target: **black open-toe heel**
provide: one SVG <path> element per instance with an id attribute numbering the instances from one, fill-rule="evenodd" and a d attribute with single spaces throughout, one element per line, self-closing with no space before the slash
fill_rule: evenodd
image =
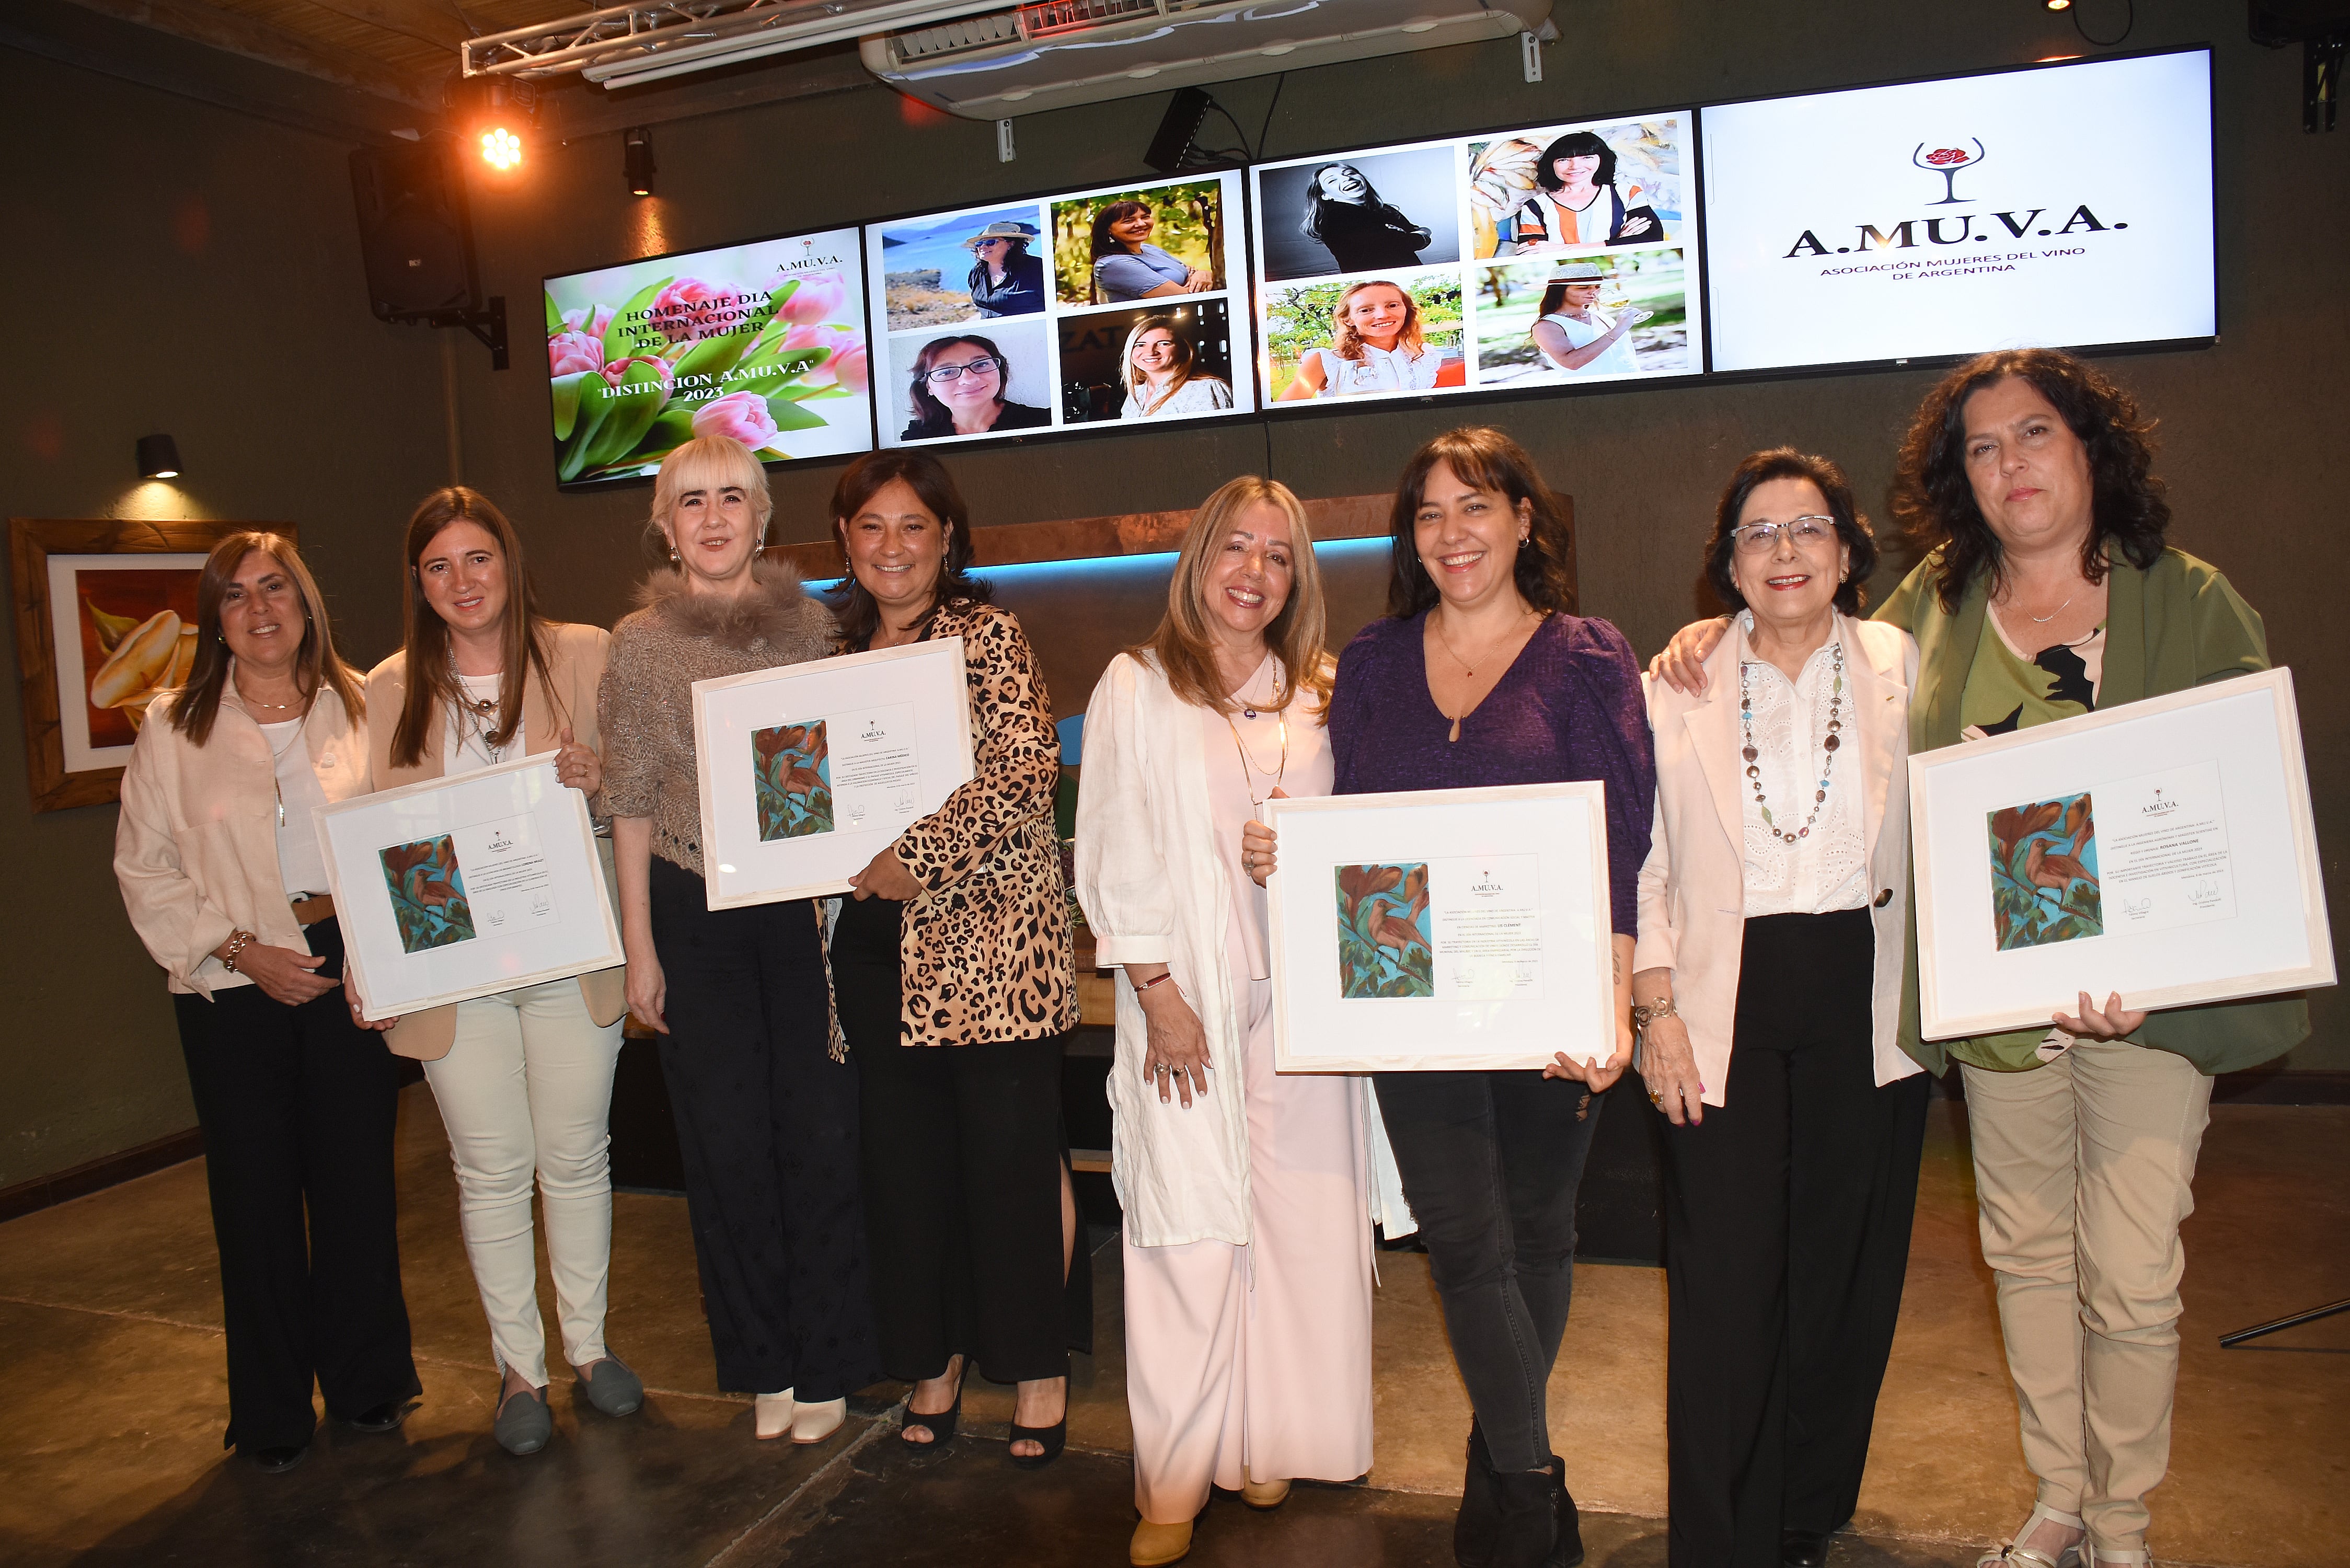
<path id="1" fill-rule="evenodd" d="M 910 1408 L 910 1395 L 901 1415 L 900 1427 L 901 1440 L 917 1449 L 937 1449 L 951 1441 L 956 1434 L 962 1388 L 958 1385 L 955 1399 L 946 1411 L 936 1413 L 915 1413 Z M 926 1445 L 905 1438 L 903 1434 L 907 1426 L 919 1426 L 931 1432 L 931 1441 Z"/>
<path id="2" fill-rule="evenodd" d="M 1036 1455 L 1010 1455 L 1011 1462 L 1016 1467 L 1025 1469 L 1040 1469 L 1049 1464 L 1060 1455 L 1065 1445 L 1067 1422 L 1066 1414 L 1061 1420 L 1047 1428 L 1026 1427 L 1014 1422 L 1010 1425 L 1010 1439 L 1014 1444 L 1024 1439 L 1039 1442 L 1044 1451 Z"/>

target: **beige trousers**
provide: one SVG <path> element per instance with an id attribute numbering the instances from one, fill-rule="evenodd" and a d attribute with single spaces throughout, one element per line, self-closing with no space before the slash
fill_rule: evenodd
<path id="1" fill-rule="evenodd" d="M 2192 1179 L 2213 1082 L 2178 1055 L 2126 1043 L 2081 1042 L 2043 1068 L 2013 1074 L 1963 1067 L 1985 1260 L 1994 1271 L 2006 1354 L 2018 1400 L 2022 1447 L 2044 1506 L 2084 1518 L 2090 1541 L 2105 1554 L 2142 1552 L 2148 1515 L 2144 1499 L 2167 1472 L 2178 1353 L 2183 1219 L 2192 1210 Z"/>

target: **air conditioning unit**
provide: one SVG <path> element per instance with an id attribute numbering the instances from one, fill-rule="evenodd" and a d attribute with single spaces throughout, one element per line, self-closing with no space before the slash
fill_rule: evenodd
<path id="1" fill-rule="evenodd" d="M 861 39 L 859 51 L 868 69 L 899 90 L 962 117 L 992 119 L 1179 87 L 1534 32 L 1547 25 L 1553 0 L 1511 0 L 1507 8 L 1473 0 L 1039 0 Z"/>

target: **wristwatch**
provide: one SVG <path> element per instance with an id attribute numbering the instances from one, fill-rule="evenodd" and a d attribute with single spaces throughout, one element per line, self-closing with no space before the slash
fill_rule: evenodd
<path id="1" fill-rule="evenodd" d="M 1669 995 L 1654 1004 L 1635 1002 L 1631 1009 L 1631 1014 L 1636 1031 L 1644 1035 L 1649 1024 L 1659 1019 L 1677 1016 L 1676 1000 Z"/>

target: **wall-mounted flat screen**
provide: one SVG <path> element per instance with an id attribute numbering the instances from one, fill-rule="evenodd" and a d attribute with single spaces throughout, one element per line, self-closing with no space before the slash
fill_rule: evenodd
<path id="1" fill-rule="evenodd" d="M 1239 173 L 1231 171 L 1111 189 L 1006 202 L 868 224 L 864 234 L 880 441 L 884 446 L 961 442 L 1013 435 L 1215 418 L 1252 411 Z"/>
<path id="2" fill-rule="evenodd" d="M 2022 346 L 2088 347 L 2209 337 L 2216 333 L 2210 52 L 2199 49 L 1711 107 L 1701 110 L 1713 369 L 1747 370 L 1951 356 Z"/>
<path id="3" fill-rule="evenodd" d="M 1538 126 L 1253 167 L 1260 382 L 1269 405 L 1506 389 L 1515 392 L 1699 373 L 1703 368 L 1701 303 L 1695 262 L 1700 237 L 1686 109 L 1578 123 Z"/>
<path id="4" fill-rule="evenodd" d="M 697 436 L 720 433 L 740 439 L 767 462 L 866 452 L 873 446 L 862 275 L 857 253 L 858 229 L 851 227 L 657 258 L 544 280 L 556 462 L 560 483 L 577 486 L 650 475 L 671 451 Z"/>

